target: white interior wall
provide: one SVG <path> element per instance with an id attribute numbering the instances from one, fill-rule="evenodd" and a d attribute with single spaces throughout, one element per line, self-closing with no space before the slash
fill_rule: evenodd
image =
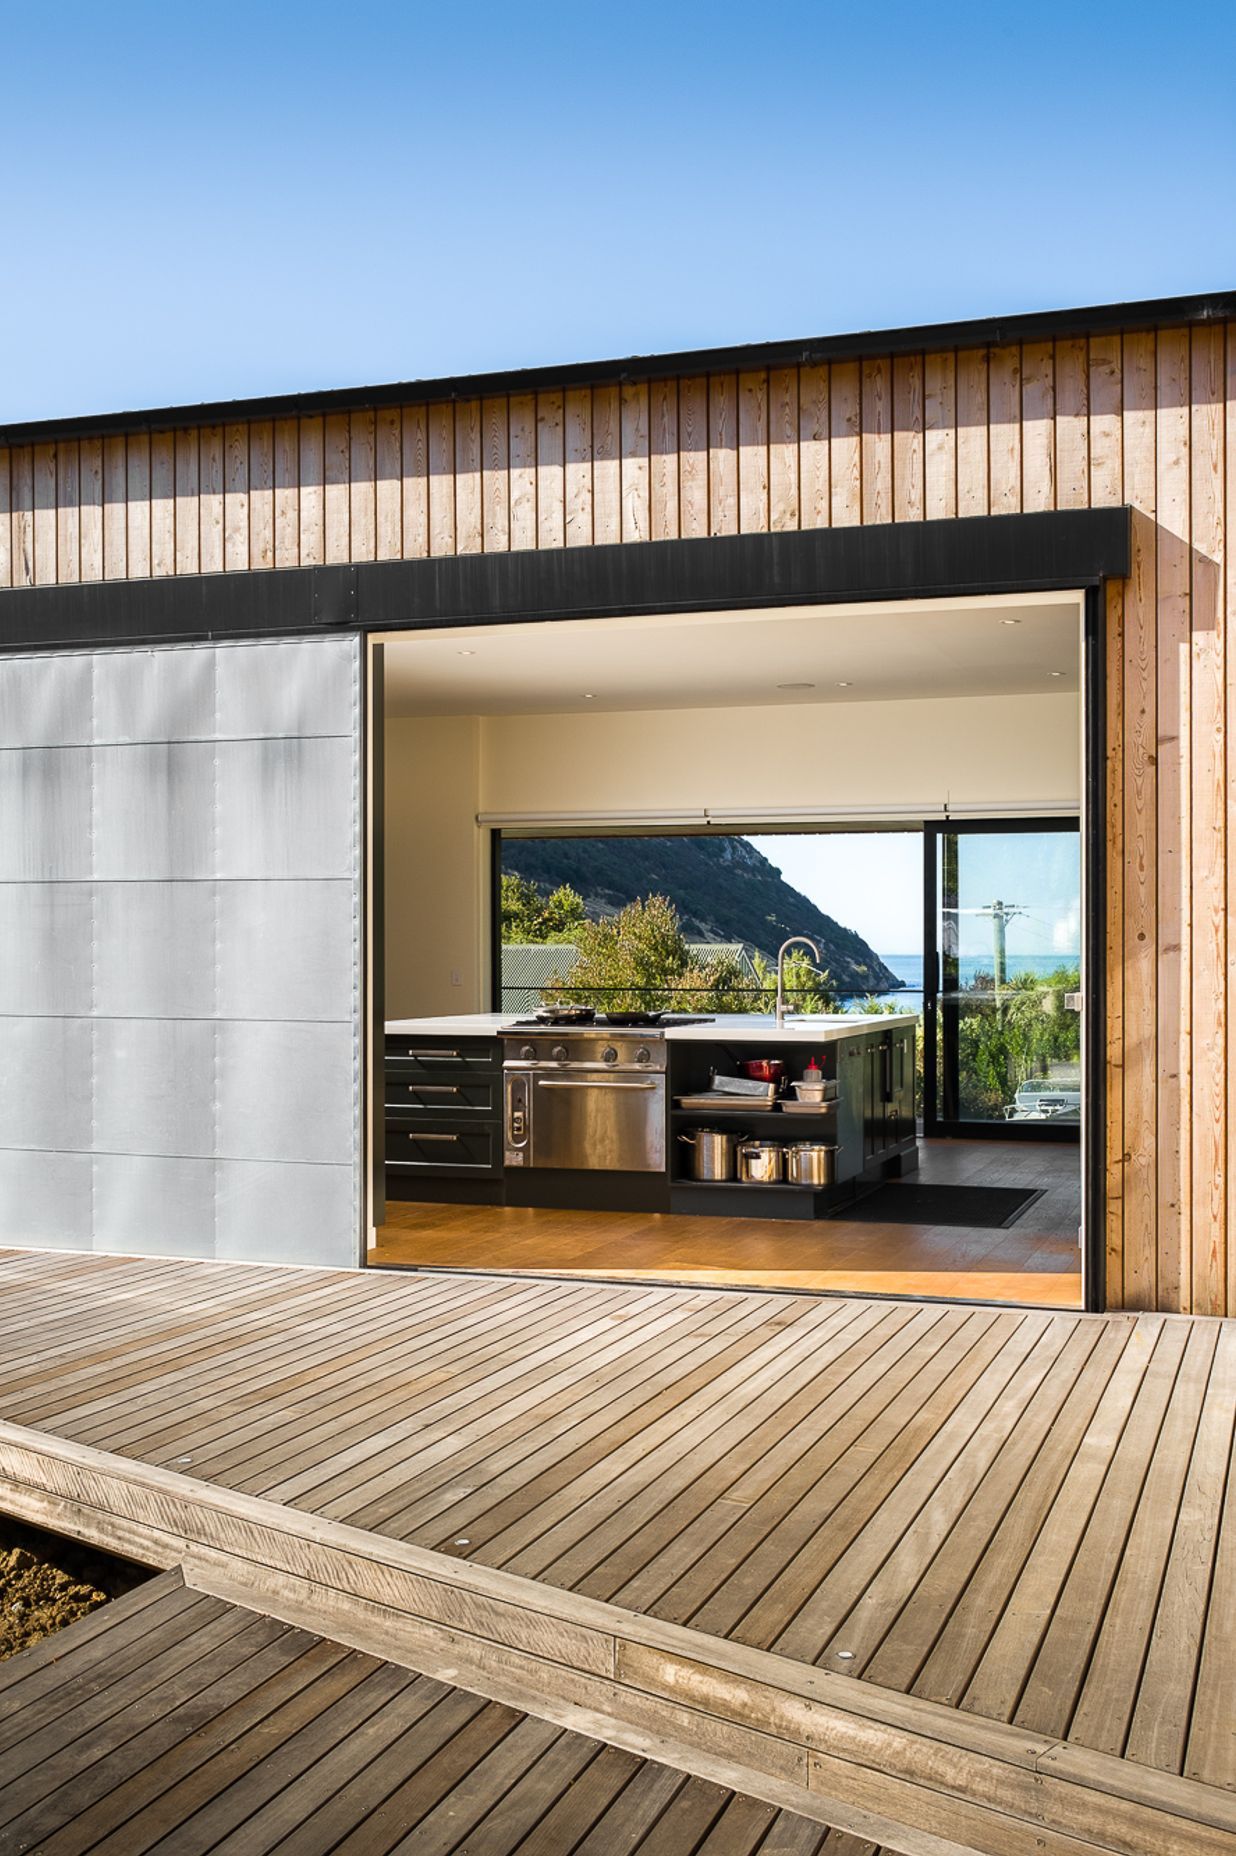
<path id="1" fill-rule="evenodd" d="M 488 955 L 488 833 L 476 825 L 476 813 L 603 814 L 706 809 L 716 817 L 782 808 L 789 817 L 811 807 L 868 818 L 937 816 L 947 809 L 1031 814 L 1080 807 L 1081 717 L 1077 693 L 713 709 L 394 719 L 387 721 L 386 863 L 387 1016 L 484 1009 Z"/>

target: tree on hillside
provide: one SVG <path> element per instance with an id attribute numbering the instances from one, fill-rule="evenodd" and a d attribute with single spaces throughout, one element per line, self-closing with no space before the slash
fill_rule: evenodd
<path id="1" fill-rule="evenodd" d="M 568 943 L 576 940 L 579 927 L 586 921 L 584 899 L 565 883 L 546 895 L 531 881 L 516 874 L 504 873 L 501 879 L 500 915 L 501 939 L 504 943 Z"/>

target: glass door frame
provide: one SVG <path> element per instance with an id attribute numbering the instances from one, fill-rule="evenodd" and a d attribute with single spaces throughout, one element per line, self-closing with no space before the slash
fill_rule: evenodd
<path id="1" fill-rule="evenodd" d="M 941 1050 L 941 1008 L 945 990 L 943 985 L 939 887 L 940 845 L 943 837 L 1056 832 L 1074 832 L 1079 838 L 1079 883 L 1084 898 L 1085 835 L 1080 814 L 1044 816 L 1010 816 L 986 819 L 941 819 L 924 821 L 923 834 L 923 1069 L 923 1132 L 925 1138 L 1001 1139 L 1023 1141 L 1075 1142 L 1081 1139 L 1083 1124 L 965 1120 L 942 1115 L 938 1080 Z M 1080 983 L 1083 1006 L 1082 1025 L 1084 1042 L 1085 1008 L 1089 1002 L 1086 936 L 1083 931 Z M 1088 1107 L 1083 1055 L 1082 1120 Z"/>

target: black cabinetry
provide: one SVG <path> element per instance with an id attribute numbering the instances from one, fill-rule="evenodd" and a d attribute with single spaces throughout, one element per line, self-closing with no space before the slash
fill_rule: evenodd
<path id="1" fill-rule="evenodd" d="M 386 1038 L 385 1071 L 386 1196 L 393 1200 L 433 1200 L 439 1196 L 452 1202 L 501 1203 L 502 1044 L 496 1039 L 391 1035 Z"/>

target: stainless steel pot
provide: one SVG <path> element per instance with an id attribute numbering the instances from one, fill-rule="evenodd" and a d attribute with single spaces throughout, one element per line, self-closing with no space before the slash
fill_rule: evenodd
<path id="1" fill-rule="evenodd" d="M 742 1141 L 738 1148 L 738 1176 L 740 1180 L 752 1183 L 779 1183 L 785 1178 L 785 1148 L 778 1143 L 755 1139 Z"/>
<path id="2" fill-rule="evenodd" d="M 737 1147 L 744 1136 L 732 1130 L 699 1128 L 679 1131 L 678 1139 L 690 1149 L 690 1175 L 693 1179 L 708 1181 L 729 1181 L 735 1178 Z"/>
<path id="3" fill-rule="evenodd" d="M 837 1146 L 820 1143 L 796 1143 L 788 1147 L 787 1154 L 788 1177 L 791 1183 L 814 1187 L 826 1187 L 835 1184 Z"/>

